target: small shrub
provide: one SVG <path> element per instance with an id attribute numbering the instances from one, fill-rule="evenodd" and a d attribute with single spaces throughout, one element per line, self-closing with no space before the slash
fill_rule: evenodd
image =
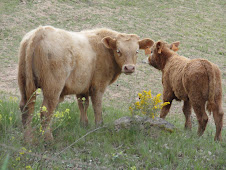
<path id="1" fill-rule="evenodd" d="M 161 110 L 163 106 L 165 106 L 169 104 L 169 102 L 164 102 L 163 104 L 161 98 L 160 100 L 161 95 L 160 93 L 155 96 L 152 96 L 151 91 L 151 90 L 147 91 L 143 91 L 142 93 L 138 93 L 139 99 L 140 100 L 136 102 L 129 107 L 129 109 L 132 115 L 145 115 L 154 119 L 159 114 L 159 110 Z"/>

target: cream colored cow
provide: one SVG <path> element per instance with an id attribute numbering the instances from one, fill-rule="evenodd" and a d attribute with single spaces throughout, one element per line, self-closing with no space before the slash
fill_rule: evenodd
<path id="1" fill-rule="evenodd" d="M 31 128 L 31 124 L 32 114 L 34 110 L 35 92 L 37 88 L 42 88 L 44 98 L 42 105 L 46 107 L 47 111 L 41 110 L 42 126 L 45 132 L 45 140 L 53 140 L 50 126 L 50 122 L 53 112 L 60 101 L 63 101 L 64 95 L 76 94 L 80 111 L 80 122 L 84 125 L 88 125 L 87 110 L 89 103 L 89 96 L 91 96 L 95 117 L 95 121 L 96 125 L 102 124 L 102 97 L 105 91 L 106 87 L 115 81 L 121 73 L 129 74 L 134 73 L 138 50 L 148 48 L 153 45 L 153 41 L 149 39 L 139 40 L 138 35 L 121 33 L 108 29 L 98 29 L 79 32 L 71 32 L 49 26 L 41 26 L 36 29 L 26 34 L 22 41 L 20 46 L 18 80 L 21 96 L 20 106 L 22 113 L 22 120 L 25 130 L 25 139 L 29 141 L 32 135 Z M 80 99 L 85 98 L 85 103 Z"/>

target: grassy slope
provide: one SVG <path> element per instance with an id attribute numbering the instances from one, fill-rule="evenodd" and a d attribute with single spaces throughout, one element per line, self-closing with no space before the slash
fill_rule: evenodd
<path id="1" fill-rule="evenodd" d="M 20 40 L 26 32 L 40 25 L 50 25 L 69 30 L 77 31 L 99 27 L 108 27 L 122 32 L 131 33 L 135 33 L 143 38 L 149 37 L 155 40 L 163 39 L 169 42 L 177 41 L 181 42 L 179 54 L 192 58 L 205 58 L 219 65 L 222 72 L 223 90 L 225 95 L 226 89 L 226 62 L 225 57 L 226 51 L 225 46 L 226 42 L 225 2 L 222 0 L 213 1 L 209 0 L 192 1 L 159 1 L 155 2 L 146 0 L 141 2 L 137 0 L 129 1 L 121 0 L 107 1 L 109 0 L 93 1 L 86 0 L 76 1 L 63 0 L 55 1 L 29 1 L 23 0 L 27 3 L 22 3 L 18 0 L 0 0 L 0 76 L 0 81 L 4 83 L 5 78 L 8 74 L 10 69 L 14 69 L 17 62 L 17 54 Z M 123 137 L 113 134 L 112 140 L 110 137 L 104 137 L 110 132 L 106 130 L 90 137 L 86 142 L 82 141 L 83 146 L 75 145 L 73 151 L 67 153 L 59 159 L 68 159 L 69 155 L 85 161 L 96 158 L 102 159 L 101 164 L 95 163 L 99 166 L 111 165 L 117 167 L 125 165 L 125 167 L 132 167 L 133 163 L 141 167 L 149 162 L 153 164 L 149 167 L 160 167 L 164 168 L 165 164 L 171 167 L 191 167 L 197 161 L 196 167 L 202 166 L 206 163 L 207 159 L 214 160 L 212 156 L 208 157 L 207 147 L 215 156 L 216 162 L 209 162 L 214 167 L 222 165 L 222 161 L 225 156 L 222 152 L 225 147 L 212 142 L 214 130 L 211 127 L 200 140 L 195 139 L 194 134 L 198 126 L 194 123 L 193 134 L 188 134 L 180 132 L 181 139 L 173 140 L 178 137 L 178 133 L 170 136 L 164 134 L 159 140 L 143 136 L 139 136 L 139 141 L 136 132 L 128 132 L 122 133 Z M 106 107 L 104 111 L 104 118 L 106 123 L 110 123 L 113 115 L 114 119 L 128 113 L 128 104 L 136 98 L 136 93 L 142 90 L 147 90 L 152 89 L 153 93 L 156 94 L 162 91 L 161 84 L 161 73 L 141 62 L 145 57 L 141 51 L 138 60 L 138 65 L 137 72 L 131 76 L 122 75 L 114 84 L 109 87 L 104 97 L 104 104 Z M 87 131 L 77 126 L 78 122 L 78 112 L 75 123 L 68 121 L 67 126 L 62 129 L 59 127 L 59 132 L 54 135 L 60 135 L 55 147 L 51 148 L 55 152 L 57 152 L 87 132 Z M 3 131 L 9 135 L 4 134 L 5 138 L 1 139 L 1 143 L 8 143 L 12 133 L 17 137 L 21 137 L 21 126 L 18 114 L 15 118 L 18 122 Z M 180 113 L 176 119 L 173 115 L 168 117 L 170 121 L 177 124 L 181 130 L 183 125 L 177 121 L 183 119 L 181 112 L 181 104 L 174 103 L 173 107 L 171 112 Z M 177 143 L 176 149 L 167 153 L 172 153 L 173 159 L 169 162 L 169 154 L 166 154 L 167 149 L 163 147 L 165 141 L 169 142 L 168 147 L 174 147 L 172 141 Z M 102 145 L 104 140 L 107 140 L 106 148 L 110 148 L 108 153 L 98 151 L 101 147 L 94 147 L 93 144 Z M 125 146 L 126 138 L 136 142 L 128 141 L 129 145 L 139 145 L 134 150 Z M 177 154 L 182 152 L 185 156 L 178 162 Z M 16 80 L 14 78 L 9 86 L 16 87 Z M 12 113 L 20 114 L 15 105 Z M 44 149 L 38 145 L 39 153 L 43 153 Z M 21 142 L 15 146 L 22 147 L 22 139 L 19 138 Z M 14 147 L 16 142 L 11 140 L 10 145 Z M 4 151 L 0 158 L 3 159 L 7 152 Z M 64 128 L 69 129 L 69 133 L 64 133 Z M 91 128 L 93 128 L 93 119 L 91 115 Z M 62 110 L 71 105 L 61 106 Z M 129 162 L 128 165 L 124 162 L 120 163 L 120 160 Z M 120 159 L 112 155 L 117 153 Z M 17 87 L 14 94 L 18 95 Z M 10 152 L 14 157 L 17 153 Z M 10 112 L 6 107 L 5 113 Z M 224 97 L 223 103 L 226 103 L 226 98 Z M 21 162 L 18 166 L 24 167 Z M 184 154 L 187 152 L 196 152 L 194 153 Z M 198 155 L 197 160 L 193 154 Z M 127 159 L 125 154 L 130 155 Z M 117 148 L 123 144 L 118 151 Z M 92 108 L 89 113 L 92 115 Z M 87 142 L 88 140 L 97 142 Z M 53 154 L 50 150 L 48 154 Z M 189 148 L 195 148 L 190 151 Z M 46 165 L 52 165 L 47 162 Z M 123 150 L 123 154 L 119 154 Z M 142 151 L 141 154 L 136 153 Z"/>

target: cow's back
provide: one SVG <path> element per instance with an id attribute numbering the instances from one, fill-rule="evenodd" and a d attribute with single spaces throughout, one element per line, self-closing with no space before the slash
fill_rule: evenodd
<path id="1" fill-rule="evenodd" d="M 67 31 L 48 26 L 45 26 L 40 43 L 36 47 L 34 52 L 33 65 L 34 74 L 38 83 L 38 86 L 43 87 L 49 79 L 56 79 L 60 81 L 65 81 L 65 85 L 64 89 L 66 94 L 78 94 L 88 89 L 90 84 L 96 57 L 95 53 L 92 49 L 86 36 L 80 33 L 69 32 Z M 48 84 L 48 88 L 51 88 L 52 85 Z"/>

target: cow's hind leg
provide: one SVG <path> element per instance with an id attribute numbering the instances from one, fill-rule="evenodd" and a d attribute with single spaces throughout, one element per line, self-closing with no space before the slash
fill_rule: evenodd
<path id="1" fill-rule="evenodd" d="M 213 111 L 213 115 L 215 123 L 216 128 L 216 132 L 214 140 L 217 141 L 222 141 L 221 130 L 222 132 L 223 122 L 223 117 L 224 113 L 223 112 L 223 108 L 220 106 L 216 106 L 216 107 Z"/>
<path id="2" fill-rule="evenodd" d="M 189 100 L 185 101 L 184 100 L 183 110 L 184 116 L 185 114 L 185 120 L 186 118 L 185 123 L 185 129 L 191 129 L 192 128 L 191 117 L 191 105 L 189 101 Z"/>
<path id="3" fill-rule="evenodd" d="M 80 113 L 80 124 L 83 126 L 87 126 L 88 124 L 87 110 L 89 105 L 89 97 L 88 92 L 87 94 L 81 95 L 77 95 L 78 107 L 79 105 Z"/>
<path id="4" fill-rule="evenodd" d="M 208 117 L 205 111 L 205 102 L 200 102 L 205 100 L 200 100 L 198 101 L 194 101 L 192 102 L 192 106 L 197 117 L 199 125 L 198 130 L 198 132 L 197 132 L 199 136 L 202 136 L 204 132 L 208 121 Z"/>
<path id="5" fill-rule="evenodd" d="M 43 105 L 42 103 L 41 112 L 41 121 L 42 129 L 41 133 L 45 135 L 44 136 L 45 141 L 52 141 L 53 139 L 52 133 L 51 130 L 51 119 L 53 115 L 53 113 L 59 101 L 59 96 L 55 95 L 57 96 L 44 96 Z"/>
<path id="6" fill-rule="evenodd" d="M 32 91 L 28 92 L 27 92 L 26 96 L 27 100 L 23 100 L 24 104 L 25 105 L 21 106 L 22 116 L 22 121 L 24 129 L 24 138 L 27 143 L 30 143 L 32 141 L 33 137 L 31 124 L 34 111 L 35 106 L 36 96 L 35 90 Z"/>
<path id="7" fill-rule="evenodd" d="M 47 82 L 45 87 L 43 87 L 43 98 L 44 96 L 43 103 L 41 109 L 41 117 L 42 133 L 44 136 L 45 141 L 52 141 L 53 139 L 51 128 L 51 121 L 53 114 L 53 113 L 57 106 L 60 100 L 60 95 L 63 89 L 64 85 L 64 81 L 57 81 L 53 79 L 48 84 Z M 50 85 L 50 83 L 51 83 L 53 84 Z M 48 86 L 49 85 L 49 88 Z"/>

